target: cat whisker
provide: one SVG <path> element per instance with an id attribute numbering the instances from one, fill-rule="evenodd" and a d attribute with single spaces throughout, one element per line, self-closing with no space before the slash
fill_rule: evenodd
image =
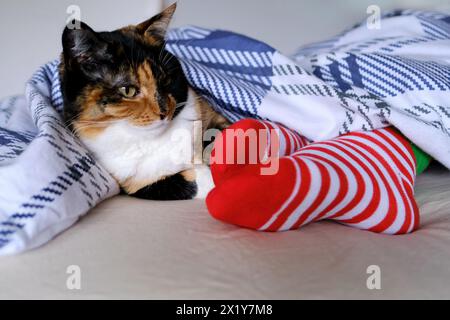
<path id="1" fill-rule="evenodd" d="M 121 119 L 119 120 L 112 120 L 104 121 L 86 120 L 81 120 L 77 121 L 77 125 L 78 123 L 85 124 L 96 125 L 100 126 L 103 125 L 107 125 L 122 122 L 127 119 Z"/>
<path id="2" fill-rule="evenodd" d="M 168 52 L 165 57 L 165 59 L 162 63 L 163 66 L 167 66 L 172 59 L 176 57 L 175 56 L 169 52 L 167 51 Z"/>
<path id="3" fill-rule="evenodd" d="M 173 54 L 167 50 L 164 50 L 167 52 L 165 56 L 165 59 L 162 60 L 161 63 L 163 66 L 166 66 L 170 61 L 172 59 L 175 57 L 176 58 L 174 54 Z M 195 40 L 196 39 L 192 39 L 184 43 L 185 46 L 188 46 L 189 44 Z M 170 41 L 175 45 L 182 40 L 176 40 L 174 41 Z M 170 58 L 166 59 L 168 55 L 168 57 Z"/>
<path id="4" fill-rule="evenodd" d="M 123 120 L 100 121 L 93 121 L 83 120 L 81 121 L 77 121 L 77 125 L 72 127 L 72 132 L 76 135 L 78 136 L 81 131 L 87 128 L 98 128 L 105 127 L 111 124 L 117 123 L 123 121 Z"/>
<path id="5" fill-rule="evenodd" d="M 165 50 L 167 42 L 168 41 L 164 40 L 159 54 L 158 59 L 161 63 L 162 60 L 162 55 Z"/>
<path id="6" fill-rule="evenodd" d="M 203 99 L 200 97 L 194 97 L 193 101 L 187 101 L 179 103 L 176 104 L 175 109 L 176 109 L 187 106 L 191 106 L 195 105 L 195 103 L 200 101 Z"/>
<path id="7" fill-rule="evenodd" d="M 165 70 L 165 71 L 167 74 L 171 74 L 175 72 L 180 72 L 178 71 L 182 68 L 180 67 L 182 66 L 178 65 L 176 66 L 175 66 L 171 68 Z"/>

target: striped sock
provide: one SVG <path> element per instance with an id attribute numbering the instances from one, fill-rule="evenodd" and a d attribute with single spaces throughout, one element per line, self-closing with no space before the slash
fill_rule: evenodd
<path id="1" fill-rule="evenodd" d="M 250 164 L 260 163 L 262 158 L 272 156 L 271 152 L 275 152 L 276 156 L 280 157 L 292 154 L 308 144 L 308 140 L 299 134 L 282 126 L 272 122 L 247 118 L 231 125 L 220 135 L 216 137 L 215 146 L 211 153 L 212 165 L 211 169 L 215 185 L 217 185 L 229 174 L 233 175 L 241 168 Z M 240 146 L 239 139 L 244 137 L 244 145 Z M 250 133 L 254 133 L 254 140 L 250 139 Z M 251 158 L 251 154 L 256 156 L 253 162 Z M 261 138 L 258 137 L 261 132 Z M 219 144 L 222 147 L 218 148 Z"/>
<path id="2" fill-rule="evenodd" d="M 412 149 L 408 141 L 401 135 L 391 128 L 349 134 L 327 141 L 308 144 L 304 138 L 298 139 L 296 144 L 292 144 L 290 138 L 299 136 L 285 128 L 279 127 L 281 134 L 276 136 L 279 142 L 279 169 L 275 175 L 261 175 L 261 168 L 265 164 L 212 164 L 211 168 L 216 185 L 207 198 L 207 205 L 212 216 L 225 222 L 262 231 L 279 231 L 296 229 L 311 222 L 326 219 L 331 219 L 347 225 L 375 232 L 390 234 L 404 234 L 417 229 L 419 222 L 418 208 L 413 193 L 416 165 Z M 246 131 L 252 128 L 272 128 L 277 125 L 255 120 L 238 122 L 224 131 L 216 141 L 213 154 L 227 154 L 226 131 L 240 129 Z M 268 143 L 259 145 L 259 149 L 267 148 Z"/>

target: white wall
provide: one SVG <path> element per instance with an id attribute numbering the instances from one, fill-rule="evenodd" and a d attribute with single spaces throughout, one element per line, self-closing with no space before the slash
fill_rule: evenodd
<path id="1" fill-rule="evenodd" d="M 67 17 L 66 10 L 69 5 L 76 4 L 81 8 L 81 19 L 96 29 L 109 30 L 125 25 L 140 22 L 159 12 L 161 7 L 161 0 L 18 0 L 0 0 L 0 39 L 1 43 L 0 58 L 0 98 L 9 95 L 23 93 L 25 83 L 36 69 L 42 64 L 59 56 L 61 49 L 61 36 Z"/>
<path id="2" fill-rule="evenodd" d="M 301 44 L 322 40 L 338 33 L 367 17 L 366 10 L 369 5 L 377 5 L 384 11 L 399 8 L 422 8 L 444 10 L 450 10 L 450 0 L 179 0 L 177 12 L 173 26 L 191 24 L 208 27 L 232 30 L 243 33 L 267 42 L 276 48 L 286 53 L 290 53 Z M 174 1 L 166 0 L 166 5 Z"/>

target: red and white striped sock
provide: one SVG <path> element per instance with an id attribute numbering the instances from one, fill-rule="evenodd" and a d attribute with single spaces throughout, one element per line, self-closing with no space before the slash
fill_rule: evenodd
<path id="1" fill-rule="evenodd" d="M 295 229 L 314 221 L 329 219 L 358 228 L 386 234 L 402 234 L 410 232 L 418 228 L 419 222 L 418 208 L 414 198 L 414 185 L 416 166 L 414 154 L 408 141 L 392 128 L 382 129 L 369 132 L 352 133 L 327 141 L 309 144 L 297 134 L 278 125 L 279 154 L 280 154 L 278 172 L 273 175 L 261 175 L 261 168 L 268 165 L 263 163 L 247 164 L 218 164 L 212 163 L 211 168 L 216 186 L 207 197 L 207 205 L 211 215 L 222 221 L 245 227 L 263 231 L 279 231 Z M 223 132 L 216 140 L 213 156 L 224 155 L 230 151 L 230 145 L 226 143 L 226 130 L 274 129 L 277 125 L 255 120 L 245 120 L 234 124 Z M 259 145 L 259 149 L 267 148 L 268 143 Z M 292 143 L 291 137 L 296 137 L 296 143 Z"/>
<path id="2" fill-rule="evenodd" d="M 250 164 L 255 164 L 260 162 L 263 157 L 271 157 L 273 152 L 279 157 L 292 154 L 308 144 L 308 140 L 296 132 L 275 123 L 248 118 L 235 123 L 230 126 L 226 130 L 216 137 L 215 146 L 211 154 L 212 162 L 211 170 L 215 184 L 217 185 L 229 174 L 233 175 L 241 168 Z M 240 146 L 240 139 L 244 140 L 244 145 Z M 256 155 L 256 159 L 252 160 L 251 154 Z M 253 139 L 249 139 L 252 135 L 249 133 L 253 133 Z"/>

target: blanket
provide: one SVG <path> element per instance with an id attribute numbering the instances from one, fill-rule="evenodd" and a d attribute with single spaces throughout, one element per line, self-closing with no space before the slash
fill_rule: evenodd
<path id="1" fill-rule="evenodd" d="M 369 29 L 364 22 L 331 39 L 300 48 L 293 56 L 286 56 L 264 43 L 232 32 L 192 27 L 171 30 L 167 36 L 166 49 L 179 59 L 190 85 L 211 103 L 215 109 L 232 121 L 249 117 L 275 121 L 297 131 L 312 141 L 326 140 L 352 131 L 369 130 L 393 125 L 412 141 L 448 168 L 450 168 L 450 16 L 441 13 L 405 10 L 392 12 L 383 16 L 379 29 Z M 0 104 L 0 255 L 19 253 L 42 245 L 73 224 L 99 202 L 118 193 L 118 185 L 81 143 L 66 127 L 60 115 L 63 109 L 58 72 L 58 61 L 54 61 L 40 68 L 27 84 L 25 95 L 4 100 Z"/>

